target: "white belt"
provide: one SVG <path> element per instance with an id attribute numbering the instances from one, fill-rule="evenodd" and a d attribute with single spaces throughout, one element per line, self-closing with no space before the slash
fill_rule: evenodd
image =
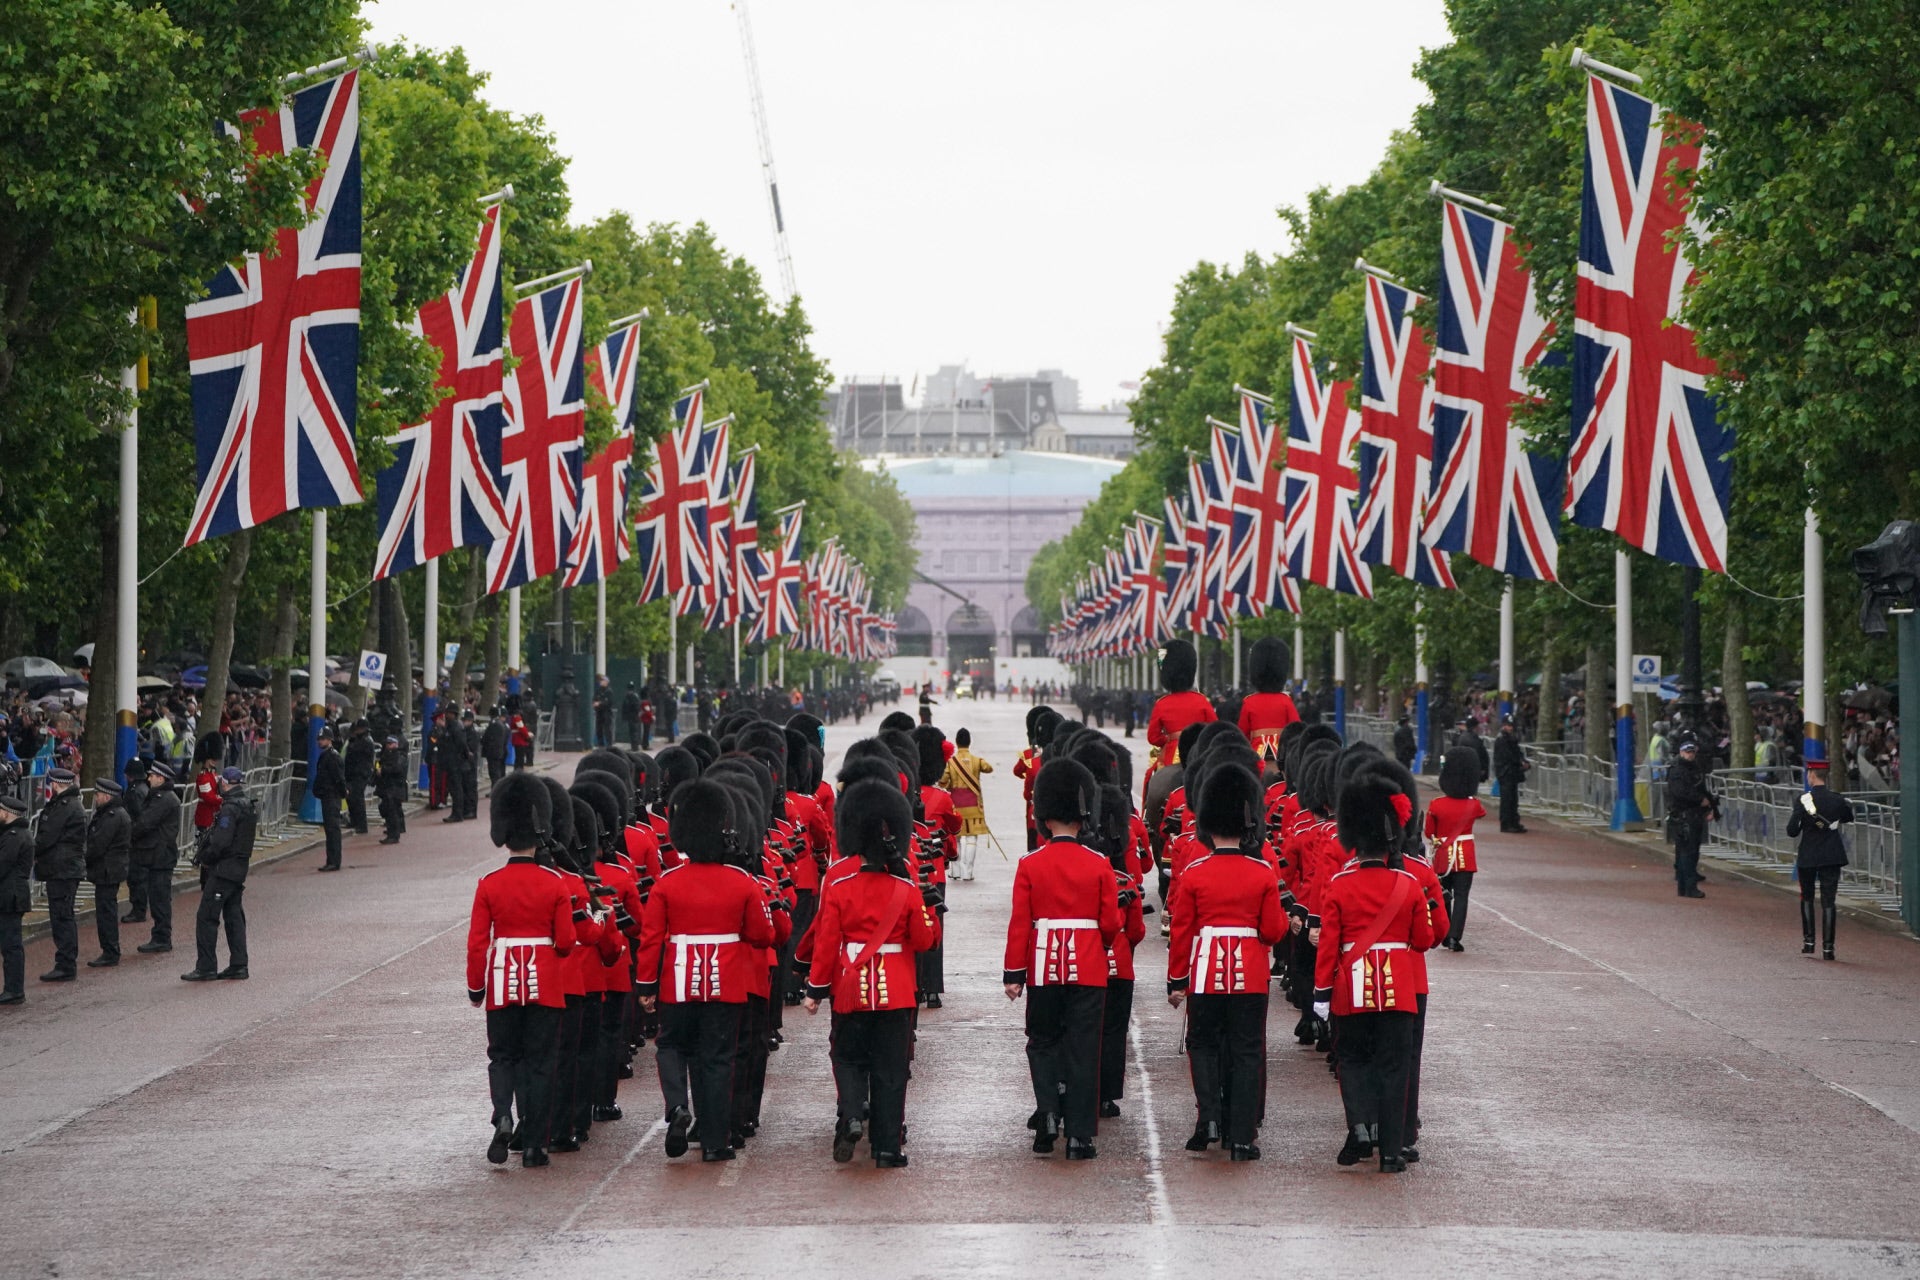
<path id="1" fill-rule="evenodd" d="M 846 942 L 844 946 L 847 960 L 851 962 L 857 959 L 865 948 L 865 943 Z M 904 949 L 902 945 L 897 943 L 884 943 L 874 949 L 873 955 L 901 954 Z"/>
<path id="2" fill-rule="evenodd" d="M 1393 942 L 1377 942 L 1365 953 L 1351 961 L 1349 965 L 1352 1001 L 1356 1007 L 1365 1003 L 1365 965 L 1366 955 L 1374 951 L 1400 951 L 1408 949 L 1408 943 L 1395 941 Z M 1355 944 L 1347 943 L 1342 946 L 1342 953 L 1352 952 Z"/>
<path id="3" fill-rule="evenodd" d="M 509 963 L 510 953 L 553 944 L 551 937 L 495 937 L 490 945 L 490 980 L 494 1002 L 498 1004 L 538 1002 L 538 986 L 537 969 L 528 956 L 523 970 Z M 509 997 L 521 997 L 518 1001 Z"/>
<path id="4" fill-rule="evenodd" d="M 674 973 L 676 999 L 680 1002 L 688 1001 L 694 963 L 699 963 L 702 969 L 698 986 L 702 992 L 701 999 L 710 1001 L 720 999 L 720 970 L 718 946 L 725 944 L 742 942 L 741 935 L 737 933 L 722 934 L 670 934 L 667 941 L 675 948 Z M 709 959 L 699 960 L 691 954 L 694 948 L 711 946 L 715 949 Z"/>
<path id="5" fill-rule="evenodd" d="M 1032 985 L 1049 985 L 1047 966 L 1051 935 L 1055 933 L 1071 934 L 1075 930 L 1098 930 L 1098 920 L 1083 918 L 1042 918 L 1035 921 L 1035 938 L 1033 967 L 1029 976 Z M 1062 980 L 1071 983 L 1077 976 L 1077 951 L 1070 959 L 1062 957 L 1069 977 Z"/>
<path id="6" fill-rule="evenodd" d="M 1258 938 L 1258 932 L 1255 928 L 1243 926 L 1204 926 L 1199 930 L 1189 968 L 1193 970 L 1193 994 L 1206 994 L 1209 990 L 1209 979 L 1212 968 L 1212 950 L 1215 941 L 1225 939 Z"/>

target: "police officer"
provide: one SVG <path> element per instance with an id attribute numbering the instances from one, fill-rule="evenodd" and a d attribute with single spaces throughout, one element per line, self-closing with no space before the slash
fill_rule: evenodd
<path id="1" fill-rule="evenodd" d="M 436 760 L 437 775 L 444 779 L 449 814 L 441 820 L 445 823 L 455 823 L 467 820 L 469 801 L 467 791 L 472 755 L 468 740 L 460 722 L 449 715 L 437 727 Z"/>
<path id="2" fill-rule="evenodd" d="M 405 805 L 409 790 L 407 756 L 398 736 L 388 736 L 377 761 L 375 786 L 380 815 L 386 829 L 381 844 L 397 844 L 406 830 Z"/>
<path id="3" fill-rule="evenodd" d="M 48 797 L 41 811 L 35 833 L 34 875 L 46 884 L 50 927 L 55 947 L 54 967 L 39 979 L 44 982 L 72 981 L 77 973 L 78 935 L 75 907 L 79 883 L 85 871 L 86 815 L 82 809 L 73 771 L 58 767 L 48 772 Z"/>
<path id="4" fill-rule="evenodd" d="M 1800 839 L 1795 867 L 1799 885 L 1804 954 L 1812 955 L 1815 942 L 1814 897 L 1817 886 L 1822 918 L 1824 960 L 1834 961 L 1837 920 L 1837 888 L 1841 870 L 1849 861 L 1839 827 L 1855 818 L 1849 801 L 1827 788 L 1829 764 L 1825 759 L 1807 761 L 1808 790 L 1799 799 L 1788 819 L 1787 835 Z"/>
<path id="5" fill-rule="evenodd" d="M 348 793 L 344 762 L 335 747 L 332 727 L 322 724 L 318 736 L 318 753 L 310 793 L 319 803 L 325 840 L 325 861 L 318 871 L 329 872 L 341 870 L 342 846 L 342 824 L 341 805 Z"/>
<path id="6" fill-rule="evenodd" d="M 505 775 L 508 750 L 509 727 L 502 709 L 497 705 L 491 709 L 489 723 L 480 736 L 480 754 L 485 760 L 488 771 L 490 786 L 497 786 Z"/>
<path id="7" fill-rule="evenodd" d="M 157 759 L 148 767 L 146 791 L 132 817 L 130 840 L 130 878 L 144 880 L 152 930 L 149 941 L 136 947 L 140 953 L 159 953 L 172 950 L 172 883 L 179 856 L 178 841 L 182 804 L 174 785 L 177 775 L 170 765 Z"/>
<path id="8" fill-rule="evenodd" d="M 643 750 L 641 733 L 643 701 L 634 682 L 630 680 L 627 684 L 622 702 L 621 711 L 622 718 L 626 726 L 630 750 Z"/>
<path id="9" fill-rule="evenodd" d="M 0 795 L 0 1006 L 24 1003 L 25 952 L 22 940 L 21 918 L 31 907 L 31 874 L 35 847 L 26 817 L 26 803 L 16 795 Z"/>
<path id="10" fill-rule="evenodd" d="M 95 803 L 87 825 L 86 872 L 94 890 L 96 930 L 101 953 L 87 963 L 90 968 L 114 967 L 120 962 L 119 915 L 119 892 L 129 873 L 130 818 L 122 801 L 124 788 L 112 778 L 100 778 L 95 781 Z"/>
<path id="11" fill-rule="evenodd" d="M 242 900 L 256 834 L 257 818 L 253 801 L 244 788 L 244 774 L 238 768 L 226 767 L 216 783 L 221 797 L 220 813 L 201 839 L 194 859 L 201 872 L 202 896 L 196 918 L 197 967 L 182 976 L 183 981 L 199 982 L 223 979 L 248 979 L 248 951 L 245 914 Z M 217 970 L 217 945 L 223 920 L 230 954 L 229 968 Z"/>
<path id="12" fill-rule="evenodd" d="M 1717 811 L 1715 798 L 1708 787 L 1706 766 L 1700 761 L 1699 742 L 1689 734 L 1678 742 L 1676 755 L 1667 775 L 1667 799 L 1675 851 L 1675 871 L 1679 897 L 1705 898 L 1704 892 L 1699 887 L 1698 862 L 1708 823 Z"/>
<path id="13" fill-rule="evenodd" d="M 125 767 L 124 788 L 121 803 L 130 819 L 137 820 L 149 790 L 146 770 L 138 757 L 128 760 Z M 127 879 L 128 913 L 120 918 L 121 925 L 148 921 L 147 879 L 130 855 L 129 873 Z"/>
<path id="14" fill-rule="evenodd" d="M 481 739 L 477 726 L 475 713 L 471 707 L 462 711 L 459 732 L 463 750 L 462 779 L 465 804 L 464 815 L 469 820 L 477 820 L 478 777 Z"/>
<path id="15" fill-rule="evenodd" d="M 366 791 L 372 782 L 377 754 L 377 749 L 366 718 L 353 722 L 344 754 L 344 768 L 347 787 L 346 795 L 348 822 L 357 834 L 368 834 Z"/>
<path id="16" fill-rule="evenodd" d="M 1500 790 L 1500 830 L 1507 833 L 1526 833 L 1527 829 L 1519 820 L 1519 798 L 1524 776 L 1531 766 L 1525 759 L 1513 718 L 1507 717 L 1502 720 L 1492 753 L 1492 769 Z"/>

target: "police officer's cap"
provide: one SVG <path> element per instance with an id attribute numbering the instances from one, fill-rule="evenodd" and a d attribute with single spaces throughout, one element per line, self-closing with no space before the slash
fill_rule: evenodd
<path id="1" fill-rule="evenodd" d="M 122 784 L 111 778 L 101 777 L 94 780 L 93 787 L 95 791 L 114 796 L 122 795 L 124 791 Z"/>

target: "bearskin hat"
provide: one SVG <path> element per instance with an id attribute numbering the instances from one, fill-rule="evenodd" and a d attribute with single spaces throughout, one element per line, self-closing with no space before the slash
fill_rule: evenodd
<path id="1" fill-rule="evenodd" d="M 753 865 L 742 855 L 748 851 L 759 851 L 764 839 L 760 800 L 752 780 L 744 774 L 720 769 L 702 779 L 709 780 L 722 788 L 728 795 L 731 807 L 730 833 L 725 861 L 748 867 Z"/>
<path id="2" fill-rule="evenodd" d="M 1121 754 L 1105 736 L 1095 732 L 1089 732 L 1080 736 L 1065 756 L 1086 766 L 1101 785 L 1119 785 L 1121 781 L 1119 758 Z"/>
<path id="3" fill-rule="evenodd" d="M 1096 805 L 1096 781 L 1084 765 L 1070 759 L 1056 758 L 1044 764 L 1035 778 L 1032 807 L 1035 825 L 1042 828 L 1049 821 L 1084 824 L 1092 819 Z"/>
<path id="4" fill-rule="evenodd" d="M 1190 758 L 1202 732 L 1210 722 L 1196 721 L 1186 726 L 1180 733 L 1176 741 L 1177 745 L 1178 763 L 1183 764 Z"/>
<path id="5" fill-rule="evenodd" d="M 1038 722 L 1045 714 L 1057 714 L 1052 707 L 1046 704 L 1037 704 L 1029 708 L 1025 716 L 1025 724 L 1026 734 L 1029 745 L 1036 745 L 1036 730 Z"/>
<path id="6" fill-rule="evenodd" d="M 1304 744 L 1297 758 L 1297 776 L 1295 789 L 1302 805 L 1320 817 L 1330 816 L 1334 813 L 1333 792 L 1334 764 L 1337 752 L 1331 744 L 1317 742 Z"/>
<path id="7" fill-rule="evenodd" d="M 578 870 L 572 855 L 574 837 L 572 798 L 561 783 L 550 775 L 542 775 L 539 780 L 548 793 L 551 813 L 549 848 L 554 851 L 556 862 L 568 869 Z"/>
<path id="8" fill-rule="evenodd" d="M 575 798 L 584 802 L 592 811 L 596 825 L 597 838 L 595 845 L 596 850 L 611 850 L 618 846 L 620 836 L 626 825 L 620 802 L 613 787 L 599 780 L 609 775 L 589 771 L 585 777 L 577 776 L 569 790 Z M 578 814 L 576 810 L 576 825 L 578 825 Z"/>
<path id="9" fill-rule="evenodd" d="M 806 793 L 817 787 L 817 780 L 808 786 L 809 755 L 817 750 L 813 742 L 804 734 L 789 727 L 782 731 L 786 746 L 787 763 L 785 784 L 789 790 Z"/>
<path id="10" fill-rule="evenodd" d="M 1127 792 L 1116 783 L 1102 783 L 1097 790 L 1097 811 L 1094 836 L 1098 850 L 1105 855 L 1115 870 L 1126 870 L 1126 856 L 1131 836 L 1131 812 Z"/>
<path id="11" fill-rule="evenodd" d="M 754 819 L 749 828 L 756 841 L 763 839 L 770 825 L 770 818 L 779 802 L 781 794 L 766 763 L 751 753 L 737 753 L 720 758 L 709 772 L 709 776 L 722 775 L 741 778 L 750 788 L 756 809 Z"/>
<path id="12" fill-rule="evenodd" d="M 576 767 L 576 772 L 596 770 L 624 779 L 627 787 L 631 789 L 633 782 L 633 769 L 631 761 L 624 752 L 613 749 L 603 748 L 587 752 L 581 759 Z"/>
<path id="13" fill-rule="evenodd" d="M 1194 811 L 1196 829 L 1203 837 L 1236 840 L 1243 851 L 1257 854 L 1264 835 L 1265 790 L 1257 774 L 1242 761 L 1227 761 L 1210 768 L 1200 791 Z"/>
<path id="14" fill-rule="evenodd" d="M 778 762 L 778 767 L 775 771 L 776 777 L 784 778 L 788 747 L 786 735 L 784 730 L 766 721 L 750 721 L 736 733 L 736 750 L 752 752 L 763 751 L 771 753 Z"/>
<path id="15" fill-rule="evenodd" d="M 658 795 L 663 798 L 671 797 L 680 786 L 699 777 L 704 767 L 701 758 L 682 746 L 670 746 L 663 749 L 657 756 L 655 761 L 658 773 Z"/>
<path id="16" fill-rule="evenodd" d="M 1481 766 L 1478 753 L 1466 747 L 1455 747 L 1446 752 L 1440 769 L 1439 786 L 1445 796 L 1463 800 L 1473 797 L 1481 780 Z"/>
<path id="17" fill-rule="evenodd" d="M 1029 733 L 1030 743 L 1037 749 L 1044 750 L 1050 745 L 1055 731 L 1064 719 L 1057 710 L 1047 706 L 1043 706 L 1037 709 L 1039 713 L 1032 721 Z"/>
<path id="18" fill-rule="evenodd" d="M 495 846 L 524 851 L 537 848 L 551 828 L 551 801 L 540 776 L 522 772 L 506 774 L 493 788 L 489 800 L 490 836 Z"/>
<path id="19" fill-rule="evenodd" d="M 722 751 L 717 740 L 709 734 L 701 732 L 687 734 L 679 744 L 699 757 L 703 769 L 721 755 Z"/>
<path id="20" fill-rule="evenodd" d="M 900 772 L 889 756 L 854 756 L 850 754 L 844 759 L 837 776 L 842 792 L 861 781 L 882 781 L 896 792 L 901 792 L 901 779 Z"/>
<path id="21" fill-rule="evenodd" d="M 1193 688 L 1198 668 L 1198 654 L 1192 643 L 1181 639 L 1173 639 L 1168 642 L 1164 648 L 1160 664 L 1160 680 L 1164 689 L 1170 692 L 1186 692 Z"/>
<path id="22" fill-rule="evenodd" d="M 806 736 L 811 745 L 820 746 L 824 725 L 818 718 L 806 712 L 798 712 L 788 718 L 785 725 L 788 729 L 797 731 Z"/>
<path id="23" fill-rule="evenodd" d="M 906 799 L 897 787 L 879 779 L 863 778 L 847 785 L 836 804 L 835 823 L 837 846 L 842 855 L 858 857 L 870 868 L 881 869 L 903 862 L 907 856 L 913 831 L 913 818 Z"/>
<path id="24" fill-rule="evenodd" d="M 913 716 L 904 711 L 895 710 L 884 717 L 879 726 L 879 731 L 883 733 L 891 731 L 911 732 L 916 723 Z"/>
<path id="25" fill-rule="evenodd" d="M 1338 799 L 1337 830 L 1340 843 L 1358 857 L 1385 857 L 1399 849 L 1405 830 L 1412 824 L 1416 810 L 1413 802 L 1390 775 L 1377 764 L 1356 774 L 1341 791 Z"/>
<path id="26" fill-rule="evenodd" d="M 580 768 L 574 774 L 573 782 L 593 781 L 607 788 L 619 804 L 619 814 L 623 826 L 632 823 L 634 810 L 634 789 L 626 784 L 623 777 L 603 770 Z"/>
<path id="27" fill-rule="evenodd" d="M 1264 636 L 1255 641 L 1249 655 L 1249 677 L 1252 685 L 1258 692 L 1271 694 L 1283 692 L 1291 673 L 1291 653 L 1288 644 L 1278 636 Z"/>
<path id="28" fill-rule="evenodd" d="M 635 807 L 651 803 L 657 798 L 658 768 L 653 756 L 645 752 L 629 752 L 633 766 Z"/>
<path id="29" fill-rule="evenodd" d="M 918 753 L 917 781 L 924 786 L 936 786 L 945 770 L 947 758 L 945 749 L 946 737 L 940 729 L 931 725 L 916 727 L 910 734 Z"/>
<path id="30" fill-rule="evenodd" d="M 1338 792 L 1356 772 L 1367 765 L 1384 758 L 1384 754 L 1373 742 L 1355 741 L 1345 745 L 1337 755 L 1334 778 L 1335 800 L 1337 805 Z"/>
<path id="31" fill-rule="evenodd" d="M 1357 783 L 1361 777 L 1382 779 L 1391 785 L 1397 793 L 1406 797 L 1409 803 L 1409 816 L 1401 825 L 1400 835 L 1395 847 L 1401 854 L 1416 855 L 1422 851 L 1422 841 L 1420 815 L 1422 810 L 1420 793 L 1413 775 L 1395 759 L 1383 755 L 1370 762 L 1353 781 Z"/>
<path id="32" fill-rule="evenodd" d="M 919 749 L 909 732 L 886 730 L 879 735 L 879 741 L 894 757 L 904 772 L 917 783 L 920 765 Z"/>
<path id="33" fill-rule="evenodd" d="M 695 863 L 724 863 L 736 833 L 734 803 L 728 789 L 718 782 L 700 778 L 681 784 L 670 796 L 669 839 L 675 849 Z"/>
<path id="34" fill-rule="evenodd" d="M 1273 752 L 1274 759 L 1281 769 L 1284 778 L 1289 751 L 1307 727 L 1300 721 L 1296 720 L 1286 725 L 1281 731 L 1275 744 Z"/>
<path id="35" fill-rule="evenodd" d="M 569 801 L 573 826 L 572 850 L 577 868 L 583 871 L 591 867 L 603 850 L 601 823 L 594 806 L 581 795 L 569 794 Z"/>

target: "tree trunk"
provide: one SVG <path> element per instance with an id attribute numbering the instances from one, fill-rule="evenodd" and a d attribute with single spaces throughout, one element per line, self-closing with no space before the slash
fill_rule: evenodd
<path id="1" fill-rule="evenodd" d="M 478 592 L 484 570 L 484 562 L 480 557 L 480 548 L 469 548 L 466 567 L 460 583 L 460 601 L 455 617 L 453 641 L 457 646 L 455 659 L 447 674 L 449 695 L 455 708 L 464 707 L 473 648 L 479 599 Z"/>
<path id="2" fill-rule="evenodd" d="M 501 595 L 496 593 L 487 597 L 485 608 L 486 635 L 483 658 L 484 662 L 481 701 L 483 708 L 490 708 L 501 703 L 502 653 Z"/>
<path id="3" fill-rule="evenodd" d="M 1754 722 L 1746 684 L 1743 649 L 1747 636 L 1745 602 L 1736 594 L 1729 593 L 1721 674 L 1721 683 L 1728 716 L 1730 747 L 1730 767 L 1734 769 L 1752 768 L 1754 764 Z"/>
<path id="4" fill-rule="evenodd" d="M 272 639 L 272 672 L 270 684 L 270 708 L 268 761 L 276 762 L 292 759 L 292 734 L 293 712 L 291 673 L 299 619 L 294 584 L 282 581 L 277 590 Z M 309 699 L 312 697 L 312 674 L 310 673 Z"/>
<path id="5" fill-rule="evenodd" d="M 379 639 L 381 586 L 376 581 L 366 592 L 367 601 L 365 618 L 360 633 L 359 650 L 377 650 Z M 372 690 L 360 683 L 358 653 L 349 654 L 349 664 L 352 669 L 347 694 L 351 716 L 356 720 L 364 717 Z"/>
<path id="6" fill-rule="evenodd" d="M 81 776 L 83 785 L 90 785 L 93 778 L 112 775 L 117 732 L 117 650 L 118 538 L 110 503 L 100 503 L 100 575 L 96 600 L 93 659 L 90 670 L 89 697 L 83 720 L 84 753 Z"/>
<path id="7" fill-rule="evenodd" d="M 399 582 L 388 578 L 386 606 L 392 610 L 392 632 L 394 639 L 394 651 L 387 655 L 387 679 L 395 692 L 395 703 L 404 724 L 411 725 L 413 708 L 413 683 L 411 671 L 411 640 L 407 608 Z"/>
<path id="8" fill-rule="evenodd" d="M 1585 649 L 1585 702 L 1584 753 L 1597 759 L 1609 759 L 1612 754 L 1610 743 L 1612 719 L 1603 654 L 1599 646 L 1590 644 Z"/>
<path id="9" fill-rule="evenodd" d="M 1542 742 L 1556 742 L 1565 739 L 1565 732 L 1562 724 L 1563 702 L 1560 690 L 1562 674 L 1562 656 L 1557 641 L 1557 628 L 1550 618 L 1543 625 L 1543 651 L 1535 731 L 1535 739 Z"/>
<path id="10" fill-rule="evenodd" d="M 206 683 L 196 732 L 200 737 L 218 730 L 227 690 L 232 655 L 238 596 L 246 574 L 253 534 L 250 528 L 228 535 L 227 557 L 217 582 L 211 640 L 207 661 Z"/>

